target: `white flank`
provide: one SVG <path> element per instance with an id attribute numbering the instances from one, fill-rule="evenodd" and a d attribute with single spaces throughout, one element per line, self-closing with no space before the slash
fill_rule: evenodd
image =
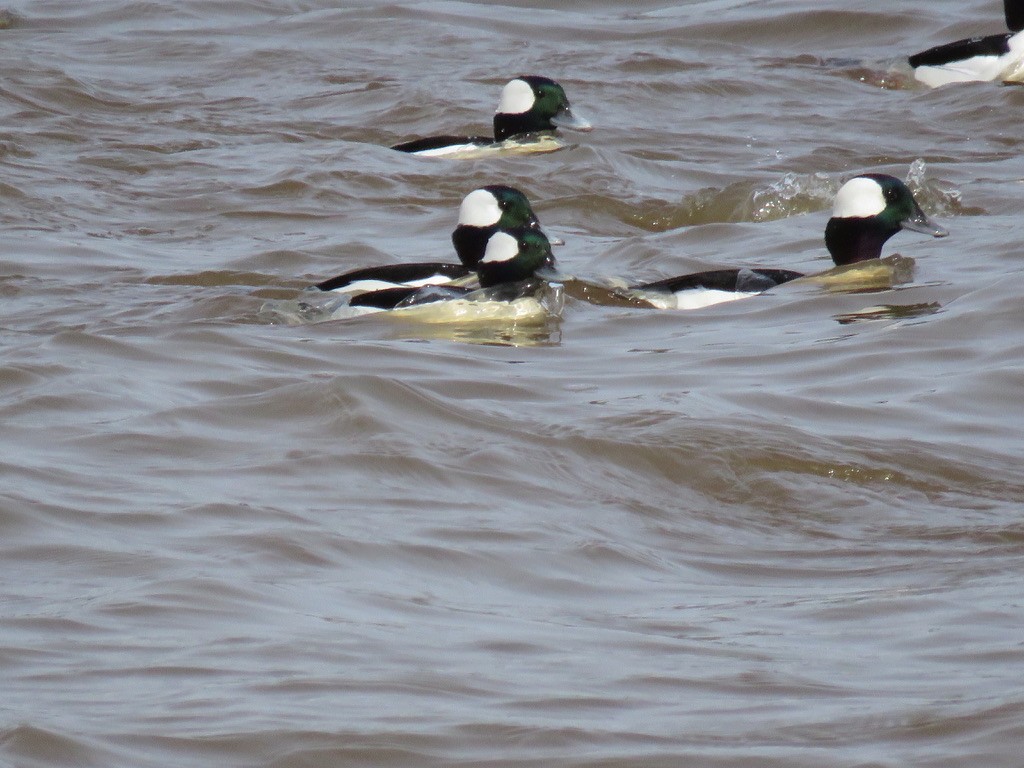
<path id="1" fill-rule="evenodd" d="M 858 218 L 871 217 L 882 213 L 886 207 L 886 202 L 880 184 L 871 178 L 858 177 L 849 181 L 841 187 L 836 196 L 833 209 L 833 217 L 840 218 Z"/>
<path id="2" fill-rule="evenodd" d="M 976 56 L 965 60 L 937 66 L 919 66 L 914 71 L 915 79 L 932 88 L 956 82 L 990 81 L 998 77 L 1004 68 L 1003 62 L 1009 55 L 1002 56 Z"/>
<path id="3" fill-rule="evenodd" d="M 467 194 L 460 206 L 458 224 L 467 226 L 486 227 L 497 224 L 503 214 L 495 196 L 486 189 L 477 189 Z"/>
<path id="4" fill-rule="evenodd" d="M 331 290 L 330 293 L 351 294 L 357 294 L 399 287 L 399 283 L 375 279 L 362 279 L 338 287 Z"/>
<path id="5" fill-rule="evenodd" d="M 521 114 L 527 112 L 533 107 L 535 100 L 533 90 L 527 81 L 516 79 L 511 81 L 503 88 L 496 112 L 503 114 Z"/>
<path id="6" fill-rule="evenodd" d="M 355 295 L 370 292 L 402 287 L 421 287 L 431 285 L 443 285 L 451 282 L 451 278 L 442 274 L 437 274 L 422 278 L 401 283 L 369 278 L 356 281 L 331 289 L 330 293 L 349 294 Z"/>
<path id="7" fill-rule="evenodd" d="M 481 262 L 493 263 L 496 262 L 505 262 L 515 258 L 519 252 L 518 242 L 516 238 L 504 232 L 499 231 L 492 235 L 489 239 L 483 256 Z"/>
<path id="8" fill-rule="evenodd" d="M 445 285 L 453 280 L 451 277 L 441 274 L 436 274 L 421 279 L 408 281 L 404 283 L 405 286 L 414 287 L 422 287 L 432 285 Z"/>
<path id="9" fill-rule="evenodd" d="M 416 157 L 459 157 L 457 158 L 471 157 L 488 148 L 488 147 L 472 143 L 457 144 L 425 150 L 421 150 L 413 153 Z"/>
<path id="10" fill-rule="evenodd" d="M 915 68 L 914 75 L 917 80 L 933 88 L 951 83 L 1000 80 L 1016 80 L 1020 75 L 1020 65 L 1024 59 L 1024 33 L 1018 33 L 1009 39 L 1009 52 L 999 56 L 977 56 L 964 60 L 936 66 L 922 66 Z"/>
<path id="11" fill-rule="evenodd" d="M 675 309 L 686 310 L 692 310 L 758 295 L 758 293 L 750 293 L 700 288 L 702 289 L 691 289 L 675 293 Z"/>

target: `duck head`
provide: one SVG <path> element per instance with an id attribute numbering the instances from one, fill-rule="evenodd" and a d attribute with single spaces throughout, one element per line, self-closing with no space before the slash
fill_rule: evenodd
<path id="1" fill-rule="evenodd" d="M 499 142 L 516 135 L 555 130 L 560 127 L 589 132 L 592 128 L 589 122 L 573 114 L 564 89 L 556 81 L 540 76 L 521 76 L 507 83 L 502 92 L 493 122 L 495 140 Z"/>
<path id="2" fill-rule="evenodd" d="M 477 266 L 477 272 L 481 286 L 485 288 L 527 280 L 533 278 L 539 269 L 554 267 L 554 260 L 549 241 L 540 229 L 519 228 L 511 230 L 500 230 L 493 233 L 488 240 L 484 254 Z"/>
<path id="3" fill-rule="evenodd" d="M 540 231 L 540 224 L 526 196 L 519 189 L 504 185 L 488 185 L 470 192 L 463 200 L 460 207 L 458 224 L 452 235 L 452 242 L 461 261 L 465 266 L 474 269 L 483 256 L 489 237 L 497 231 L 524 228 Z"/>
<path id="4" fill-rule="evenodd" d="M 880 257 L 882 247 L 887 240 L 903 228 L 937 237 L 947 236 L 949 231 L 930 220 L 923 212 L 907 186 L 897 178 L 883 174 L 865 174 L 854 178 L 844 184 L 836 195 L 832 217 L 826 226 L 825 235 L 826 245 L 836 265 L 841 266 Z"/>

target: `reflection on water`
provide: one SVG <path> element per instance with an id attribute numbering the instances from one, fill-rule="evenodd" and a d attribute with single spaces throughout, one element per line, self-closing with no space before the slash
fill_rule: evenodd
<path id="1" fill-rule="evenodd" d="M 937 302 L 925 302 L 916 304 L 898 305 L 881 305 L 871 306 L 852 312 L 838 314 L 834 316 L 837 322 L 844 325 L 862 321 L 876 320 L 904 319 L 924 316 L 937 313 L 941 308 L 941 304 Z"/>
<path id="2" fill-rule="evenodd" d="M 261 321 L 270 324 L 302 325 L 347 320 L 368 316 L 386 325 L 386 335 L 393 338 L 417 338 L 511 345 L 539 345 L 556 343 L 566 294 L 562 283 L 540 282 L 525 294 L 512 299 L 502 298 L 507 289 L 501 287 L 478 289 L 460 297 L 435 299 L 434 294 L 444 294 L 444 287 L 428 286 L 392 310 L 349 305 L 351 295 L 313 290 L 303 291 L 299 298 L 270 300 L 263 304 L 257 315 Z"/>
<path id="3" fill-rule="evenodd" d="M 831 292 L 847 293 L 852 292 L 870 292 L 886 290 L 895 286 L 908 283 L 913 280 L 915 269 L 915 262 L 913 258 L 894 254 L 889 256 L 836 267 L 826 271 L 797 279 L 796 283 L 811 283 L 819 285 Z"/>
<path id="4" fill-rule="evenodd" d="M 652 304 L 634 291 L 630 290 L 628 282 L 624 279 L 610 277 L 601 279 L 595 278 L 584 279 L 573 276 L 562 276 L 562 280 L 567 296 L 593 305 L 613 307 L 641 307 L 652 308 Z"/>
<path id="5" fill-rule="evenodd" d="M 561 318 L 555 314 L 528 320 L 522 320 L 485 322 L 477 321 L 466 323 L 461 322 L 420 324 L 414 321 L 410 323 L 399 322 L 384 330 L 384 337 L 392 339 L 450 341 L 469 344 L 520 347 L 557 346 L 561 343 Z"/>

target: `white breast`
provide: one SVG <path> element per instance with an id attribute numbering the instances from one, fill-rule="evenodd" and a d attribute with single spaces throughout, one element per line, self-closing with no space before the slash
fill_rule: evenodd
<path id="1" fill-rule="evenodd" d="M 684 310 L 692 310 L 758 295 L 758 293 L 751 293 L 700 288 L 681 291 L 675 294 L 675 309 Z"/>

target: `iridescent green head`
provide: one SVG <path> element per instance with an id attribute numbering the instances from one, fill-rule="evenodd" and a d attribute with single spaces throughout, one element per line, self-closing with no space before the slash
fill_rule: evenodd
<path id="1" fill-rule="evenodd" d="M 592 130 L 590 123 L 574 115 L 564 90 L 557 82 L 545 77 L 525 75 L 512 80 L 504 87 L 494 119 L 495 140 L 502 141 L 512 136 L 545 131 L 553 131 L 560 127 L 584 131 Z"/>
<path id="2" fill-rule="evenodd" d="M 489 238 L 495 231 L 525 228 L 540 231 L 540 225 L 526 196 L 518 189 L 504 185 L 488 185 L 470 192 L 464 199 L 460 207 L 458 225 L 452 235 L 453 244 L 463 264 L 474 269 L 482 257 Z"/>
<path id="3" fill-rule="evenodd" d="M 537 271 L 545 267 L 554 267 L 554 259 L 548 239 L 540 229 L 521 228 L 510 230 L 499 230 L 492 234 L 488 240 L 484 254 L 476 267 L 481 286 L 487 287 L 526 280 L 534 277 Z"/>

